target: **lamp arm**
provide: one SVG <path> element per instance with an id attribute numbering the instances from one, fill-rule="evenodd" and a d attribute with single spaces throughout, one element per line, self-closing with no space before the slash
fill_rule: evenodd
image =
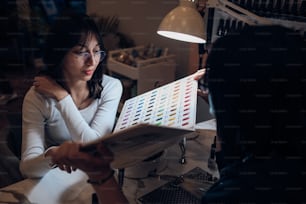
<path id="1" fill-rule="evenodd" d="M 207 0 L 206 5 L 207 8 L 216 8 L 221 10 L 238 19 L 239 20 L 244 22 L 250 25 L 259 25 L 257 24 L 266 25 L 270 25 L 274 24 L 273 22 L 266 18 L 261 17 L 245 9 L 240 7 L 233 3 L 228 1 L 229 0 Z"/>

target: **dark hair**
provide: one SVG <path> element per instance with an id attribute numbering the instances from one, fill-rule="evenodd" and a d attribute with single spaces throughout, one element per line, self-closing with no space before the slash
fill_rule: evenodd
<path id="1" fill-rule="evenodd" d="M 279 156 L 297 155 L 305 157 L 306 144 L 305 139 L 306 88 L 306 45 L 300 34 L 289 29 L 279 26 L 251 26 L 238 33 L 233 33 L 219 39 L 214 43 L 208 58 L 208 68 L 207 72 L 208 86 L 216 116 L 218 134 L 224 143 L 222 147 L 226 155 L 238 156 L 252 154 L 259 156 L 270 156 L 275 154 Z"/>
<path id="2" fill-rule="evenodd" d="M 48 74 L 56 80 L 60 84 L 64 87 L 62 82 L 63 78 L 61 66 L 62 61 L 64 57 L 70 49 L 78 44 L 84 44 L 88 36 L 92 35 L 96 37 L 101 50 L 105 50 L 104 49 L 103 41 L 98 28 L 94 20 L 87 15 L 78 13 L 68 12 L 64 12 L 61 16 L 57 17 L 54 23 L 50 29 L 49 33 L 47 37 L 44 52 L 44 62 L 46 66 L 43 72 Z M 102 89 L 102 79 L 104 71 L 104 65 L 102 60 L 98 65 L 91 79 L 87 83 L 89 90 L 89 96 L 95 98 L 100 98 Z"/>

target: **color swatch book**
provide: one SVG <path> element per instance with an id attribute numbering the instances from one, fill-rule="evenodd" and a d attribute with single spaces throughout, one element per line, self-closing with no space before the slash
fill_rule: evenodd
<path id="1" fill-rule="evenodd" d="M 123 108 L 118 119 L 113 133 L 105 136 L 101 139 L 93 142 L 84 147 L 82 151 L 94 151 L 97 142 L 103 141 L 114 154 L 114 160 L 112 163 L 112 168 L 123 168 L 131 166 L 138 163 L 159 152 L 164 150 L 174 144 L 177 144 L 185 135 L 194 131 L 195 129 L 197 90 L 197 82 L 192 74 L 181 79 L 142 94 L 125 101 Z"/>
<path id="2" fill-rule="evenodd" d="M 160 126 L 162 126 L 194 130 L 195 128 L 196 111 L 197 89 L 197 82 L 192 75 L 186 77 L 135 97 L 125 101 L 122 111 L 115 127 L 115 132 L 142 123 Z"/>

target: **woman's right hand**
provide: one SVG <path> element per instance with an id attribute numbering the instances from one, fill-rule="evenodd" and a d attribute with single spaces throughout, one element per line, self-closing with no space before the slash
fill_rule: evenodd
<path id="1" fill-rule="evenodd" d="M 113 154 L 101 143 L 97 145 L 97 152 L 94 154 L 87 153 L 85 152 L 81 152 L 80 149 L 82 145 L 81 143 L 72 142 L 68 141 L 70 142 L 65 142 L 59 146 L 56 150 L 51 156 L 52 162 L 57 165 L 60 169 L 71 173 L 71 170 L 79 169 L 83 171 L 89 175 L 89 177 L 102 177 L 108 174 L 111 170 L 110 164 L 113 159 Z"/>

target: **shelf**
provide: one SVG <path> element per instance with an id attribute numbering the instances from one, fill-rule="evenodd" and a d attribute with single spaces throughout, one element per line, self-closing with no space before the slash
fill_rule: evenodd
<path id="1" fill-rule="evenodd" d="M 170 54 L 165 56 L 155 57 L 149 58 L 151 59 L 139 60 L 137 61 L 136 66 L 132 66 L 118 61 L 117 59 L 119 55 L 123 52 L 132 53 L 134 49 L 140 52 L 144 50 L 144 46 L 138 46 L 138 47 L 122 49 L 118 50 L 110 51 L 108 60 L 107 65 L 109 71 L 137 81 L 137 94 L 140 94 L 158 87 L 173 81 L 175 78 L 175 72 L 176 66 L 175 59 L 175 55 Z"/>
<path id="2" fill-rule="evenodd" d="M 263 11 L 258 8 L 266 8 L 259 4 L 265 1 L 266 7 L 271 0 L 262 1 L 258 1 L 228 0 L 209 0 L 207 7 L 210 8 L 215 8 L 213 21 L 213 26 L 211 30 L 211 43 L 215 41 L 219 37 L 224 35 L 228 32 L 233 30 L 233 28 L 239 31 L 241 29 L 246 25 L 279 25 L 298 31 L 306 39 L 306 16 L 301 16 L 306 14 L 299 12 L 299 15 L 294 16 L 289 13 L 286 14 L 282 13 L 273 13 L 272 9 Z M 254 7 L 247 9 L 247 7 L 239 5 L 242 1 L 244 6 L 248 2 L 252 2 L 252 4 L 258 4 L 256 10 Z M 305 4 L 306 7 L 306 1 L 303 0 Z M 300 2 L 297 6 L 301 6 Z M 286 0 L 287 4 L 290 1 Z M 293 1 L 289 4 L 292 5 Z M 279 15 L 279 18 L 276 16 Z"/>

